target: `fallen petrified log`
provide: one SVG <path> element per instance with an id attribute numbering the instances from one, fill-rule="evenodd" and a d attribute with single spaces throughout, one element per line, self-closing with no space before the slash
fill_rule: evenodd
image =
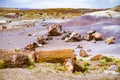
<path id="1" fill-rule="evenodd" d="M 0 65 L 4 66 L 4 68 L 16 68 L 17 67 L 24 68 L 30 65 L 34 65 L 35 57 L 34 52 L 30 51 L 24 51 L 16 50 L 18 51 L 14 50 L 7 50 L 3 49 L 5 50 L 1 49 L 0 50 L 0 61 L 4 62 Z"/>
<path id="2" fill-rule="evenodd" d="M 65 59 L 74 57 L 74 55 L 73 50 L 69 49 L 60 49 L 62 50 L 58 50 L 44 51 L 37 51 L 35 52 L 36 58 L 36 62 L 45 62 L 58 63 L 63 63 Z"/>

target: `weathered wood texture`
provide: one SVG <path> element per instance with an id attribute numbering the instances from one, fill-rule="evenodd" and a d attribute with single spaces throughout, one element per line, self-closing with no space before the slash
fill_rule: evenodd
<path id="1" fill-rule="evenodd" d="M 26 51 L 22 51 L 10 50 L 6 50 L 0 49 L 0 60 L 4 62 L 3 66 L 4 64 L 4 68 L 9 68 L 7 67 L 12 68 L 18 67 L 22 68 L 26 67 L 30 65 L 33 65 L 34 63 L 35 55 L 34 57 L 34 52 Z"/>
<path id="2" fill-rule="evenodd" d="M 74 55 L 73 50 L 69 49 L 60 49 L 62 50 L 58 50 L 44 51 L 37 51 L 35 52 L 36 58 L 36 62 L 45 62 L 58 63 L 63 63 L 66 58 L 70 58 L 74 57 Z"/>

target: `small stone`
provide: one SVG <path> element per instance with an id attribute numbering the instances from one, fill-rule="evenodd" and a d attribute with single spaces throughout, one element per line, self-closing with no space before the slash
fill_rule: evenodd
<path id="1" fill-rule="evenodd" d="M 83 57 L 88 57 L 88 55 L 86 51 L 82 49 L 80 51 L 80 56 Z"/>
<path id="2" fill-rule="evenodd" d="M 112 37 L 106 38 L 105 42 L 108 44 L 113 44 L 115 41 L 115 37 L 111 36 Z"/>
<path id="3" fill-rule="evenodd" d="M 96 54 L 98 55 L 93 56 L 92 60 L 98 60 L 102 59 L 103 56 L 100 54 Z"/>
<path id="4" fill-rule="evenodd" d="M 7 26 L 2 26 L 2 29 L 7 29 Z"/>
<path id="5" fill-rule="evenodd" d="M 28 34 L 28 36 L 32 36 L 32 34 Z"/>
<path id="6" fill-rule="evenodd" d="M 118 70 L 118 66 L 116 65 L 110 65 L 109 69 L 107 70 L 116 71 Z"/>
<path id="7" fill-rule="evenodd" d="M 82 45 L 78 45 L 77 48 L 83 48 L 83 46 Z"/>

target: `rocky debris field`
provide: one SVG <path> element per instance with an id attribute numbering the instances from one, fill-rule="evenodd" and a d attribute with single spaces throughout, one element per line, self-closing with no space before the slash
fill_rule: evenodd
<path id="1" fill-rule="evenodd" d="M 5 69 L 0 69 L 0 80 L 39 80 L 43 79 L 48 80 L 81 80 L 79 79 L 86 80 L 120 80 L 120 34 L 120 16 L 119 12 L 107 10 L 105 11 L 95 12 L 86 14 L 73 19 L 61 19 L 57 20 L 56 18 L 53 22 L 53 19 L 43 20 L 1 20 L 0 23 L 0 57 L 0 68 L 4 68 Z M 101 12 L 101 15 L 97 15 L 100 14 Z"/>

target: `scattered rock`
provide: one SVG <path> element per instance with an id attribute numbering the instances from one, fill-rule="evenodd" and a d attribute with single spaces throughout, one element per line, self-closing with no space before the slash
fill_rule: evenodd
<path id="1" fill-rule="evenodd" d="M 64 63 L 63 62 L 64 67 L 67 71 L 71 71 L 73 73 L 77 71 L 78 72 L 84 72 L 84 71 L 81 66 L 82 65 L 77 64 L 76 62 L 76 58 L 73 59 L 69 58 L 67 59 L 66 59 Z"/>
<path id="2" fill-rule="evenodd" d="M 54 38 L 51 36 L 47 36 L 46 40 L 52 40 Z"/>
<path id="3" fill-rule="evenodd" d="M 116 65 L 110 65 L 109 69 L 107 70 L 117 71 L 118 70 L 118 66 Z"/>
<path id="4" fill-rule="evenodd" d="M 102 34 L 98 32 L 96 32 L 92 34 L 93 38 L 96 40 L 102 40 L 103 38 Z"/>
<path id="5" fill-rule="evenodd" d="M 7 29 L 7 26 L 2 26 L 2 29 Z"/>
<path id="6" fill-rule="evenodd" d="M 37 43 L 33 42 L 29 44 L 24 48 L 26 50 L 35 51 L 35 48 L 39 47 Z"/>
<path id="7" fill-rule="evenodd" d="M 83 48 L 83 46 L 82 45 L 78 45 L 77 48 Z"/>
<path id="8" fill-rule="evenodd" d="M 49 26 L 48 29 L 48 35 L 51 36 L 56 36 L 61 35 L 62 30 L 62 26 L 58 24 L 53 24 Z"/>
<path id="9" fill-rule="evenodd" d="M 80 56 L 83 57 L 88 57 L 88 55 L 86 51 L 82 49 L 80 51 Z"/>
<path id="10" fill-rule="evenodd" d="M 74 68 L 73 64 L 74 64 L 71 58 L 67 58 L 69 59 L 66 59 L 64 63 L 63 63 L 65 70 L 73 72 L 73 66 Z"/>
<path id="11" fill-rule="evenodd" d="M 37 37 L 37 42 L 40 44 L 46 44 L 46 38 L 42 35 L 39 37 Z"/>
<path id="12" fill-rule="evenodd" d="M 99 60 L 103 58 L 104 57 L 100 54 L 96 54 L 98 55 L 93 56 L 92 60 Z"/>
<path id="13" fill-rule="evenodd" d="M 104 70 L 104 73 L 110 74 L 108 73 L 114 74 L 118 74 L 118 72 L 115 72 L 118 70 L 118 66 L 116 65 L 109 65 L 111 66 L 107 69 L 109 70 Z"/>
<path id="14" fill-rule="evenodd" d="M 32 36 L 32 34 L 28 34 L 28 36 Z"/>
<path id="15" fill-rule="evenodd" d="M 87 34 L 90 35 L 91 35 L 97 31 L 94 30 L 92 31 L 88 31 Z"/>
<path id="16" fill-rule="evenodd" d="M 84 37 L 84 41 L 85 40 L 89 41 L 93 39 L 92 35 L 88 34 Z"/>
<path id="17" fill-rule="evenodd" d="M 106 38 L 105 42 L 108 44 L 113 44 L 115 41 L 115 37 L 111 36 L 112 37 Z"/>
<path id="18" fill-rule="evenodd" d="M 17 67 L 21 68 L 25 68 L 29 66 L 30 65 L 34 65 L 35 59 L 35 57 L 34 52 L 29 51 L 25 51 L 19 50 L 21 51 L 10 50 L 6 50 L 0 49 L 0 53 L 2 53 L 2 55 L 0 55 L 0 61 L 1 59 L 4 63 L 3 64 L 3 68 L 17 68 Z"/>
<path id="19" fill-rule="evenodd" d="M 74 42 L 82 40 L 82 38 L 80 34 L 75 32 L 73 32 L 69 35 L 70 36 L 65 38 L 65 42 L 70 42 L 68 41 Z"/>

